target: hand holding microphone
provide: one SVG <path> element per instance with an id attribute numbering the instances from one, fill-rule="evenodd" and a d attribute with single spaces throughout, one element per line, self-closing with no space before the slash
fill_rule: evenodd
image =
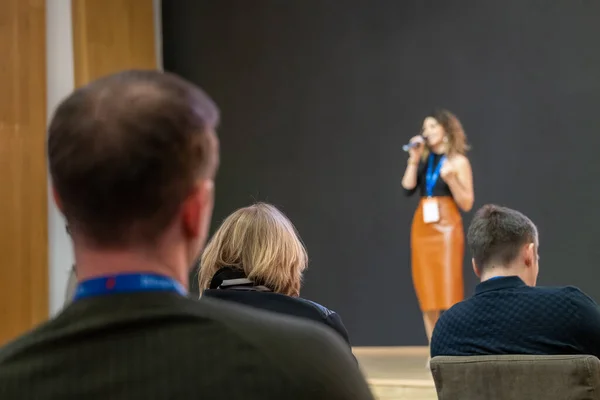
<path id="1" fill-rule="evenodd" d="M 425 138 L 421 135 L 417 135 L 410 139 L 409 143 L 403 146 L 403 150 L 409 152 L 410 158 L 413 161 L 418 163 L 421 157 L 424 147 L 425 142 Z"/>

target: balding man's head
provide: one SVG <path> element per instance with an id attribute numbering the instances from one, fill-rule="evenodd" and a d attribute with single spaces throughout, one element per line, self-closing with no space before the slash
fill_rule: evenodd
<path id="1" fill-rule="evenodd" d="M 214 132 L 219 116 L 217 107 L 202 90 L 174 75 L 157 71 L 126 71 L 99 79 L 77 90 L 59 105 L 50 123 L 48 139 L 49 167 L 58 204 L 65 215 L 73 233 L 100 247 L 117 247 L 150 243 L 156 240 L 176 217 L 199 182 L 211 182 L 218 167 L 218 144 Z"/>

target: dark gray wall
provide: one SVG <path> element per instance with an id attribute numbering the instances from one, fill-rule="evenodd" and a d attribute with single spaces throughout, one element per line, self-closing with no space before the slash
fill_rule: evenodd
<path id="1" fill-rule="evenodd" d="M 541 236 L 541 284 L 575 284 L 599 299 L 600 220 L 598 180 L 600 135 L 600 54 L 598 50 L 600 2 L 575 0 L 546 1 L 304 0 L 163 0 L 164 66 L 203 86 L 222 108 L 222 165 L 217 182 L 216 224 L 236 208 L 260 199 L 280 206 L 297 225 L 312 258 L 303 294 L 340 312 L 356 345 L 410 345 L 426 343 L 412 285 L 409 262 L 409 228 L 416 200 L 404 198 L 400 185 L 406 158 L 400 146 L 420 128 L 423 115 L 436 105 L 447 107 L 460 117 L 474 147 L 470 155 L 475 172 L 476 207 L 491 201 L 522 210 L 538 224 Z M 470 294 L 475 281 L 465 259 L 466 292 Z"/>

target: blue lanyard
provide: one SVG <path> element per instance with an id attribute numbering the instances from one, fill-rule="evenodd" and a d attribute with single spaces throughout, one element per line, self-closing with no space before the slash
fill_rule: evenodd
<path id="1" fill-rule="evenodd" d="M 186 297 L 188 291 L 178 282 L 170 278 L 156 274 L 121 274 L 119 275 L 109 276 L 92 279 L 81 282 L 77 287 L 74 297 L 74 301 L 90 297 L 121 293 L 164 291 L 175 292 Z"/>
<path id="2" fill-rule="evenodd" d="M 433 194 L 433 189 L 439 177 L 441 168 L 444 162 L 446 157 L 445 155 L 441 157 L 434 171 L 433 166 L 434 155 L 430 154 L 428 162 L 428 166 L 426 174 L 426 179 L 425 183 L 426 189 L 426 195 L 430 198 Z"/>

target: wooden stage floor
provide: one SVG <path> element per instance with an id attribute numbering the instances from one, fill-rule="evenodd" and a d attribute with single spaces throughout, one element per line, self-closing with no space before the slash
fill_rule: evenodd
<path id="1" fill-rule="evenodd" d="M 437 398 L 434 384 L 429 370 L 426 366 L 428 351 L 428 347 L 356 347 L 352 350 L 359 361 L 362 370 L 369 382 L 376 397 L 381 400 L 436 400 Z"/>

